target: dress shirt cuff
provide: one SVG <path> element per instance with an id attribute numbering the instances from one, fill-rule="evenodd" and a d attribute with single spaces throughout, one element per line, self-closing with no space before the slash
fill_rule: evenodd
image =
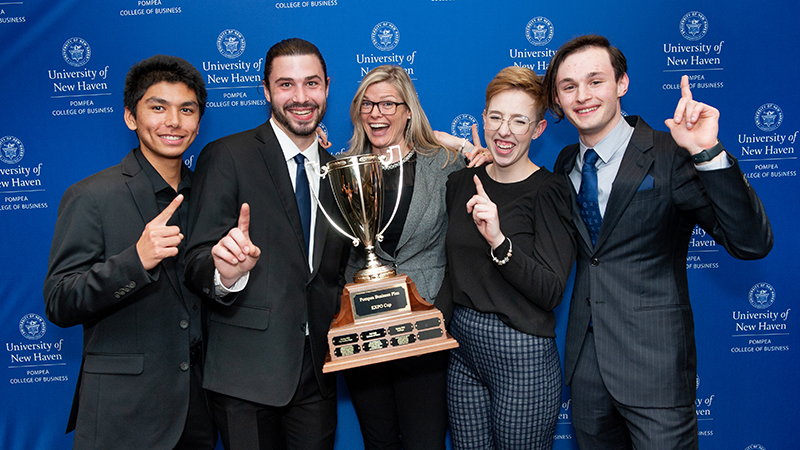
<path id="1" fill-rule="evenodd" d="M 246 273 L 233 284 L 230 288 L 226 288 L 222 283 L 219 271 L 215 268 L 214 278 L 215 292 L 218 297 L 223 297 L 231 293 L 241 292 L 246 286 L 249 279 L 249 272 Z"/>

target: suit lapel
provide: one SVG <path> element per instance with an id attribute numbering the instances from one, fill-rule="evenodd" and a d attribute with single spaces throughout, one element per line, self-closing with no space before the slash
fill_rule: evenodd
<path id="1" fill-rule="evenodd" d="M 256 138 L 264 144 L 258 147 L 269 174 L 295 236 L 297 243 L 306 259 L 308 261 L 305 239 L 296 198 L 283 152 L 268 120 L 257 128 Z"/>
<path id="2" fill-rule="evenodd" d="M 430 176 L 426 176 L 426 174 L 438 168 L 432 166 L 435 158 L 417 155 L 413 192 L 407 216 L 397 246 L 397 252 L 409 241 L 423 221 L 423 217 L 433 197 L 431 184 L 435 177 Z M 409 195 L 405 191 L 400 195 Z M 394 205 L 391 206 L 393 211 Z"/>
<path id="3" fill-rule="evenodd" d="M 653 147 L 653 140 L 652 129 L 639 118 L 634 116 L 625 119 L 635 128 L 634 133 L 626 149 L 617 174 L 613 183 L 610 196 L 603 219 L 603 223 L 597 241 L 596 249 L 600 247 L 613 230 L 653 164 L 653 158 L 646 152 Z"/>
<path id="4" fill-rule="evenodd" d="M 321 179 L 318 193 L 320 205 L 317 211 L 316 216 L 314 235 L 314 252 L 312 264 L 315 274 L 317 273 L 321 263 L 327 236 L 330 225 L 327 219 L 320 209 L 324 207 L 326 211 L 334 217 L 337 217 L 336 211 L 338 207 L 334 199 L 330 184 L 326 179 Z M 318 148 L 320 159 L 320 164 L 323 165 L 335 159 L 326 151 L 320 147 Z M 315 204 L 313 199 L 311 204 Z"/>
<path id="5" fill-rule="evenodd" d="M 157 204 L 152 184 L 134 156 L 132 151 L 122 161 L 123 174 L 127 176 L 131 177 L 126 183 L 133 199 L 145 225 L 155 218 L 159 213 Z M 176 275 L 174 258 L 165 258 L 161 263 L 165 272 L 173 287 L 182 299 L 180 283 Z"/>
<path id="6" fill-rule="evenodd" d="M 573 206 L 572 211 L 573 221 L 581 238 L 588 249 L 588 254 L 593 252 L 593 246 L 588 229 L 580 215 L 580 208 L 577 201 L 577 194 L 575 187 L 570 178 L 570 174 L 575 166 L 580 147 L 577 143 L 563 150 L 564 158 L 558 166 L 553 169 L 563 174 L 567 179 L 567 183 L 570 188 L 570 194 Z"/>

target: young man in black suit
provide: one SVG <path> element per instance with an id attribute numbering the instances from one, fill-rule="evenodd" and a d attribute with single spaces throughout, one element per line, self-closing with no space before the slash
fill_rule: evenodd
<path id="1" fill-rule="evenodd" d="M 690 236 L 697 223 L 738 259 L 763 258 L 772 248 L 773 236 L 763 205 L 743 175 L 735 158 L 725 151 L 717 138 L 719 110 L 693 100 L 686 75 L 682 80 L 682 96 L 672 118 L 665 121 L 671 133 L 654 131 L 638 116 L 622 117 L 620 99 L 628 90 L 627 62 L 623 54 L 602 36 L 581 36 L 563 45 L 551 61 L 545 79 L 549 110 L 559 118 L 566 117 L 579 131 L 580 143 L 563 148 L 553 170 L 567 176 L 573 189 L 573 217 L 579 234 L 576 278 L 570 308 L 565 355 L 565 381 L 571 385 L 573 419 L 578 445 L 583 449 L 697 449 L 698 441 L 695 407 L 696 356 L 693 318 L 690 303 L 685 265 Z"/>
<path id="2" fill-rule="evenodd" d="M 207 95 L 201 74 L 189 63 L 177 57 L 157 55 L 133 65 L 126 78 L 124 96 L 126 126 L 136 132 L 140 145 L 128 153 L 121 163 L 80 181 L 66 191 L 60 204 L 44 290 L 47 317 L 58 326 L 84 325 L 84 349 L 81 369 L 67 431 L 75 430 L 74 448 L 155 449 L 214 449 L 217 437 L 202 387 L 203 325 L 201 300 L 185 288 L 182 281 L 188 204 L 184 201 L 191 191 L 191 171 L 182 163 L 182 155 L 196 138 Z"/>
<path id="3" fill-rule="evenodd" d="M 270 48 L 265 58 L 264 81 L 265 98 L 271 103 L 271 119 L 256 128 L 213 141 L 200 154 L 197 165 L 196 190 L 190 205 L 190 226 L 186 273 L 186 282 L 209 302 L 209 342 L 204 381 L 224 446 L 227 450 L 280 449 L 332 449 L 336 425 L 336 376 L 321 373 L 327 350 L 327 332 L 338 309 L 350 245 L 317 210 L 316 201 L 308 196 L 309 182 L 305 173 L 305 160 L 323 164 L 334 159 L 319 145 L 314 131 L 325 113 L 329 83 L 325 63 L 316 45 L 297 38 L 284 40 Z M 330 213 L 338 212 L 329 183 L 313 179 L 322 206 Z"/>

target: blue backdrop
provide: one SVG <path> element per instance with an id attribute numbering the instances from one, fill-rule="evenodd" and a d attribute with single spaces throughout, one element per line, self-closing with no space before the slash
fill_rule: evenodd
<path id="1" fill-rule="evenodd" d="M 800 94 L 794 79 L 799 70 L 796 2 L 695 1 L 649 2 L 622 0 L 611 2 L 491 0 L 411 0 L 391 2 L 352 0 L 286 1 L 262 0 L 217 1 L 207 0 L 0 0 L 0 218 L 3 232 L 0 268 L 0 338 L 5 346 L 5 362 L 0 369 L 0 446 L 4 449 L 67 449 L 73 437 L 64 433 L 81 357 L 82 337 L 80 328 L 60 329 L 46 321 L 41 291 L 59 200 L 68 185 L 118 162 L 138 141 L 123 123 L 122 89 L 125 74 L 133 63 L 157 53 L 178 55 L 192 62 L 204 76 L 210 93 L 199 136 L 184 158 L 191 168 L 204 144 L 221 136 L 257 126 L 268 118 L 268 106 L 259 87 L 266 50 L 277 41 L 294 35 L 317 43 L 326 59 L 331 80 L 328 113 L 323 122 L 337 151 L 344 149 L 352 131 L 347 110 L 360 78 L 373 67 L 386 63 L 401 64 L 411 75 L 433 128 L 463 135 L 482 112 L 485 85 L 502 67 L 516 64 L 544 73 L 551 56 L 562 43 L 579 34 L 596 33 L 608 36 L 629 58 L 630 91 L 622 100 L 624 112 L 640 115 L 660 129 L 680 98 L 679 79 L 684 73 L 691 77 L 695 98 L 721 109 L 721 140 L 736 157 L 765 204 L 774 228 L 776 246 L 767 258 L 752 263 L 735 260 L 697 229 L 687 260 L 696 325 L 699 358 L 697 402 L 701 446 L 706 449 L 775 450 L 797 448 L 798 357 L 797 305 L 798 281 L 794 259 L 800 249 L 792 227 L 798 211 L 796 140 L 799 132 Z M 578 140 L 572 125 L 549 118 L 549 127 L 531 149 L 533 161 L 550 169 L 560 148 Z M 341 384 L 337 449 L 357 448 L 361 438 L 348 395 Z M 564 395 L 555 449 L 575 449 L 568 388 Z M 562 351 L 570 292 L 558 310 L 558 343 Z"/>

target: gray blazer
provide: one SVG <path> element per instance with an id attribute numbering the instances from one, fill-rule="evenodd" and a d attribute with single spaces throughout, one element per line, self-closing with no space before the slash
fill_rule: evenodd
<path id="1" fill-rule="evenodd" d="M 433 303 L 443 280 L 446 263 L 444 243 L 447 227 L 447 220 L 445 200 L 446 192 L 446 182 L 450 173 L 465 167 L 464 159 L 458 155 L 455 161 L 442 168 L 448 159 L 448 151 L 442 147 L 436 154 L 431 156 L 417 155 L 414 189 L 407 217 L 397 247 L 395 256 L 390 255 L 381 248 L 379 243 L 376 244 L 376 254 L 382 263 L 396 266 L 398 274 L 407 274 L 415 284 L 419 294 L 429 302 Z M 354 273 L 365 265 L 365 253 L 362 247 L 351 252 L 346 274 L 347 281 L 352 283 Z"/>

